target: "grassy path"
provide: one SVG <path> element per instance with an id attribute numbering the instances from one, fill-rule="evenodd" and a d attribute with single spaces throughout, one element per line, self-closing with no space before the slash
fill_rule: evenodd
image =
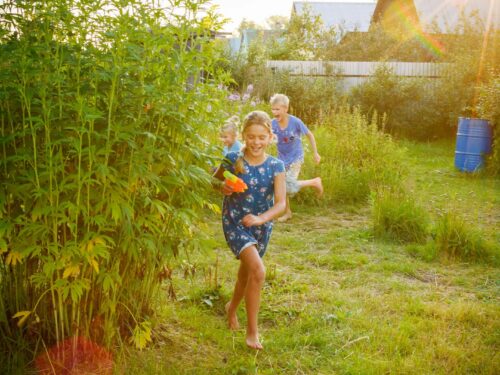
<path id="1" fill-rule="evenodd" d="M 141 352 L 131 350 L 119 356 L 117 372 L 133 374 L 456 374 L 500 374 L 500 273 L 498 267 L 478 264 L 427 262 L 411 257 L 404 246 L 376 240 L 371 236 L 370 207 L 355 209 L 295 206 L 296 215 L 290 222 L 277 224 L 265 261 L 267 274 L 260 317 L 264 351 L 257 353 L 245 348 L 243 331 L 233 333 L 227 330 L 223 307 L 230 296 L 238 264 L 226 249 L 217 216 L 207 218 L 208 227 L 213 234 L 201 251 L 177 266 L 174 284 L 178 301 L 159 300 L 153 346 Z M 493 240 L 500 241 L 498 230 L 500 222 L 500 191 L 497 180 L 464 177 L 452 170 L 453 156 L 445 146 L 408 145 L 413 174 L 411 187 L 432 214 L 437 215 L 444 210 L 454 209 L 475 223 Z M 240 309 L 240 322 L 245 323 L 244 309 Z"/>

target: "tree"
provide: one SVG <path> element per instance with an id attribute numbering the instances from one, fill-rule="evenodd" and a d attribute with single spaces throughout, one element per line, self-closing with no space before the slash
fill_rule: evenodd
<path id="1" fill-rule="evenodd" d="M 247 19 L 245 18 L 243 18 L 237 30 L 241 33 L 244 30 L 250 29 L 261 30 L 263 29 L 263 27 L 255 22 Z"/>
<path id="2" fill-rule="evenodd" d="M 293 13 L 286 31 L 284 34 L 284 46 L 283 50 L 287 52 L 286 58 L 292 60 L 308 60 L 321 58 L 324 50 L 335 44 L 335 37 L 336 33 L 334 29 L 325 27 L 320 16 L 313 14 L 310 7 L 305 6 L 302 14 Z"/>
<path id="3" fill-rule="evenodd" d="M 275 15 L 274 15 L 267 18 L 266 23 L 272 31 L 273 30 L 284 30 L 288 28 L 289 20 L 289 18 L 285 16 Z"/>

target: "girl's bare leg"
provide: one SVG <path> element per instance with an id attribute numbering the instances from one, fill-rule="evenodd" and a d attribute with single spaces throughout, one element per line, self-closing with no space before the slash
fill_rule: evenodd
<path id="1" fill-rule="evenodd" d="M 239 305 L 245 294 L 246 284 L 247 286 L 248 273 L 244 264 L 241 261 L 238 273 L 238 278 L 235 284 L 233 295 L 230 302 L 227 303 L 225 307 L 228 319 L 228 325 L 231 330 L 235 330 L 239 329 L 239 324 L 236 312 Z"/>
<path id="2" fill-rule="evenodd" d="M 317 190 L 317 193 L 320 198 L 323 194 L 323 190 L 324 191 L 321 178 L 317 177 L 312 179 L 306 180 L 302 180 L 296 181 L 300 189 L 307 187 L 311 187 Z M 287 195 L 285 213 L 277 219 L 280 222 L 284 222 L 292 218 L 292 213 L 289 202 L 289 198 Z"/>
<path id="3" fill-rule="evenodd" d="M 297 181 L 300 188 L 307 187 L 312 187 L 316 189 L 318 193 L 318 196 L 322 196 L 323 192 L 323 188 L 322 181 L 320 177 L 318 177 L 308 180 L 303 180 Z"/>
<path id="4" fill-rule="evenodd" d="M 248 275 L 245 296 L 245 301 L 247 316 L 247 324 L 246 343 L 248 347 L 259 350 L 264 348 L 260 342 L 258 330 L 258 314 L 260 307 L 260 297 L 261 291 L 265 278 L 265 267 L 261 259 L 255 246 L 248 247 L 240 255 L 240 259 L 242 263 L 246 268 Z"/>
<path id="5" fill-rule="evenodd" d="M 285 212 L 282 216 L 277 219 L 280 222 L 284 222 L 292 218 L 292 214 L 289 201 L 289 197 L 287 195 L 286 200 L 286 207 Z"/>

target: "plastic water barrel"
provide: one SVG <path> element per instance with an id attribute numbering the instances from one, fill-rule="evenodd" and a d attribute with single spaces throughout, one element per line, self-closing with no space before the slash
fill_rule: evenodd
<path id="1" fill-rule="evenodd" d="M 472 118 L 466 118 L 460 117 L 459 119 L 456 142 L 455 161 L 455 167 L 464 172 L 473 172 L 484 166 L 484 162 L 483 155 L 491 152 L 492 142 L 492 128 L 487 120 Z"/>

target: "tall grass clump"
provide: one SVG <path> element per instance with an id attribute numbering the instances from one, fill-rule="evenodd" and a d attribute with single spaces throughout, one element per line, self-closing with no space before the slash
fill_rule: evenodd
<path id="1" fill-rule="evenodd" d="M 389 239 L 401 243 L 424 243 L 428 237 L 429 218 L 428 214 L 416 201 L 409 193 L 402 191 L 396 192 L 388 190 L 382 190 L 375 193 L 373 197 L 372 208 L 372 218 L 374 234 L 380 238 Z"/>
<path id="2" fill-rule="evenodd" d="M 404 160 L 405 151 L 401 148 L 386 134 L 378 128 L 376 123 L 380 121 L 375 114 L 370 121 L 358 109 L 345 106 L 339 108 L 329 121 L 313 130 L 322 160 L 319 166 L 315 166 L 311 159 L 307 158 L 303 171 L 303 179 L 317 174 L 322 177 L 325 190 L 325 199 L 340 203 L 353 204 L 366 203 L 371 193 L 383 187 L 400 187 L 407 173 Z"/>
<path id="3" fill-rule="evenodd" d="M 500 248 L 490 243 L 478 229 L 464 220 L 461 216 L 454 212 L 446 212 L 437 220 L 435 231 L 435 240 L 436 254 L 441 257 L 469 261 L 488 261 L 495 257 L 498 259 Z"/>
<path id="4" fill-rule="evenodd" d="M 141 349 L 150 340 L 152 303 L 168 270 L 169 259 L 183 249 L 193 246 L 197 212 L 211 204 L 205 199 L 204 186 L 209 185 L 209 176 L 204 166 L 206 142 L 202 135 L 214 127 L 214 118 L 219 109 L 218 73 L 214 68 L 218 55 L 211 42 L 211 31 L 219 26 L 217 17 L 209 11 L 202 21 L 197 15 L 206 0 L 178 0 L 160 9 L 154 0 L 103 1 L 19 0 L 2 2 L 0 15 L 0 295 L 0 362 L 5 374 L 29 360 L 45 347 L 73 336 L 84 336 L 109 347 L 126 339 Z M 30 349 L 17 356 L 22 347 Z"/>

